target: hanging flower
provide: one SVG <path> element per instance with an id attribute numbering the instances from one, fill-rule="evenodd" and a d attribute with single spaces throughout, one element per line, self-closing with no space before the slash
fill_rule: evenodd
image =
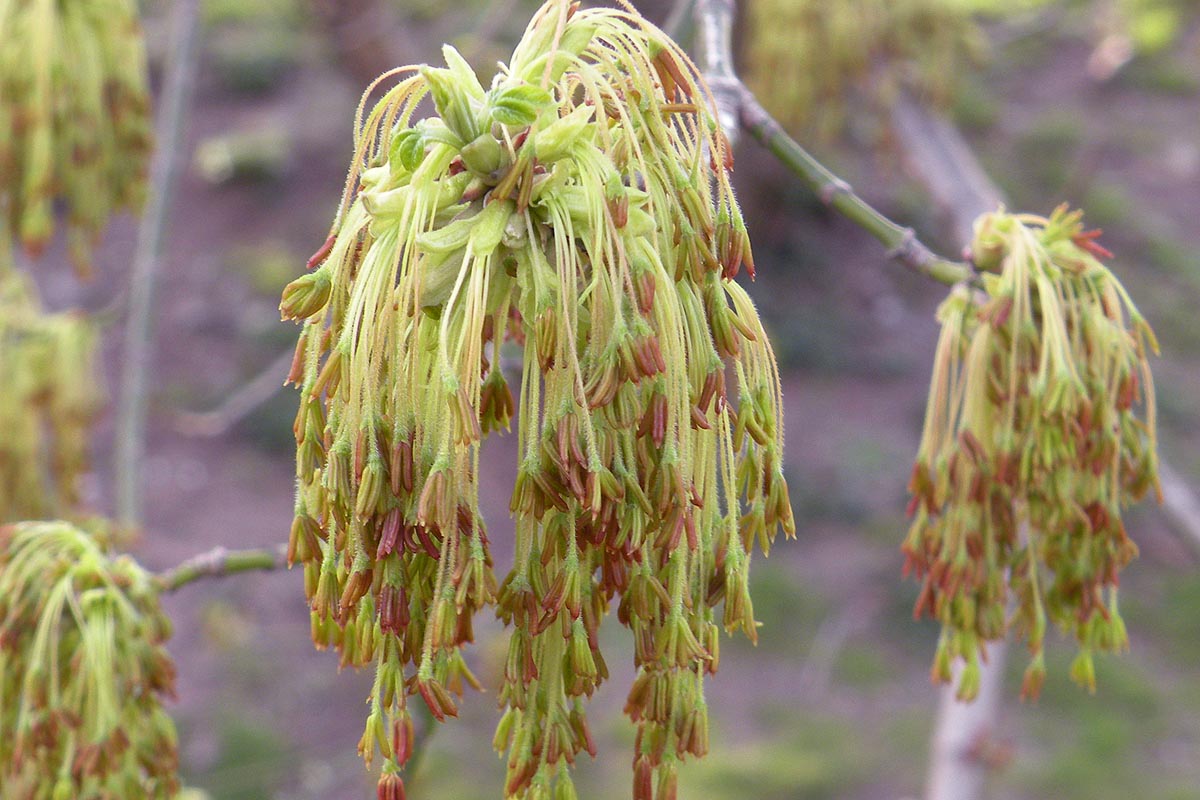
<path id="1" fill-rule="evenodd" d="M 55 200 L 65 201 L 70 254 L 80 274 L 90 271 L 91 246 L 112 213 L 123 208 L 137 209 L 142 201 L 151 135 L 145 56 L 134 0 L 11 0 L 0 5 L 0 141 L 0 212 L 5 218 L 6 233 L 16 236 L 32 254 L 40 252 L 52 235 Z"/>
<path id="2" fill-rule="evenodd" d="M 78 479 L 88 469 L 87 446 L 90 428 L 102 401 L 94 365 L 95 331 L 87 319 L 76 313 L 46 314 L 41 308 L 30 280 L 0 264 L 0 375 L 4 376 L 5 388 L 0 394 L 0 509 L 0 523 L 65 515 L 79 510 Z"/>
<path id="3" fill-rule="evenodd" d="M 1036 697 L 1044 677 L 1043 641 L 1048 622 L 1074 635 L 1081 648 L 1070 676 L 1094 691 L 1093 652 L 1123 650 L 1128 643 L 1117 600 L 1118 573 L 1138 553 L 1121 520 L 1122 508 L 1157 487 L 1154 390 L 1146 355 L 1158 348 L 1152 332 L 1119 282 L 1100 261 L 1112 256 L 1095 241 L 1099 231 L 1084 231 L 1081 214 L 1063 206 L 1047 218 L 998 212 L 978 219 L 971 250 L 986 296 L 959 286 L 938 310 L 942 326 L 922 440 L 910 486 L 913 523 L 904 547 L 906 568 L 923 582 L 915 613 L 936 617 L 943 625 L 933 671 L 935 681 L 950 681 L 950 662 L 960 657 L 966 664 L 958 695 L 969 700 L 978 689 L 979 662 L 987 641 L 1003 638 L 1011 625 L 1028 644 L 1032 657 L 1022 694 Z"/>
<path id="4" fill-rule="evenodd" d="M 129 558 L 111 556 L 99 537 L 59 521 L 0 526 L 0 724 L 6 735 L 0 738 L 0 782 L 5 797 L 59 800 L 78 797 L 171 798 L 178 792 L 176 738 L 173 724 L 160 705 L 163 697 L 173 695 L 174 667 L 162 644 L 170 636 L 170 624 L 161 610 L 151 577 Z"/>
<path id="5" fill-rule="evenodd" d="M 509 755 L 505 797 L 574 797 L 566 766 L 594 748 L 584 703 L 609 673 L 598 643 L 598 626 L 612 604 L 635 638 L 637 675 L 625 709 L 638 728 L 634 772 L 635 798 L 674 797 L 678 763 L 709 748 L 703 678 L 717 669 L 719 628 L 757 635 L 746 579 L 752 547 L 768 548 L 778 529 L 795 532 L 783 472 L 779 380 L 769 342 L 748 296 L 732 279 L 753 261 L 745 225 L 728 181 L 733 158 L 695 68 L 676 43 L 631 10 L 588 9 L 553 0 L 536 14 L 511 59 L 486 89 L 454 49 L 444 49 L 447 66 L 396 69 L 397 82 L 362 120 L 345 195 L 327 243 L 283 294 L 282 315 L 304 322 L 290 379 L 299 387 L 296 511 L 290 557 L 303 564 L 316 643 L 337 648 L 345 665 L 376 664 L 376 679 L 360 753 L 386 759 L 379 797 L 402 797 L 401 770 L 414 740 L 406 696 L 419 695 L 438 720 L 458 714 L 455 696 L 476 682 L 461 655 L 476 611 L 492 604 L 511 629 L 495 746 Z M 515 564 L 498 586 L 478 505 L 479 444 L 489 431 L 507 429 L 516 415 L 521 454 L 510 508 L 516 518 Z M 499 366 L 507 342 L 522 349 L 519 402 Z M 415 120 L 418 103 L 428 95 L 438 116 Z"/>

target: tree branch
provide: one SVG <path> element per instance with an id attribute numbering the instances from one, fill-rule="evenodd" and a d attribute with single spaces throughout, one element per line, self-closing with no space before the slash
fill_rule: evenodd
<path id="1" fill-rule="evenodd" d="M 222 577 L 248 571 L 270 571 L 286 567 L 286 547 L 282 546 L 272 549 L 229 551 L 219 546 L 209 551 L 193 556 L 175 567 L 155 576 L 155 580 L 162 592 L 173 592 L 201 578 Z"/>
<path id="2" fill-rule="evenodd" d="M 905 151 L 910 170 L 925 186 L 948 222 L 956 240 L 966 243 L 973 235 L 973 222 L 978 215 L 998 207 L 1003 201 L 1003 194 L 993 183 L 955 127 L 901 95 L 892 110 L 892 124 L 901 147 Z M 981 796 L 989 771 L 988 764 L 978 757 L 981 747 L 994 733 L 1001 706 L 1003 680 L 1008 644 L 1004 639 L 988 644 L 988 660 L 982 665 L 979 694 L 973 702 L 965 703 L 956 699 L 955 690 L 963 665 L 956 663 L 952 683 L 941 690 L 930 750 L 925 800 L 975 800 Z"/>
<path id="3" fill-rule="evenodd" d="M 942 219 L 946 221 L 955 242 L 968 242 L 972 238 L 975 219 L 984 213 L 995 210 L 1004 203 L 1004 197 L 987 174 L 958 129 L 942 116 L 931 112 L 904 93 L 899 93 L 891 109 L 891 128 L 899 145 L 905 167 L 926 188 Z"/>
<path id="4" fill-rule="evenodd" d="M 129 283 L 128 307 L 122 376 L 116 430 L 115 476 L 117 486 L 117 517 L 122 524 L 137 526 L 141 516 L 141 464 L 144 458 L 147 379 L 152 354 L 151 341 L 154 293 L 170 207 L 182 158 L 181 137 L 197 61 L 198 0 L 180 0 L 176 5 L 174 34 L 163 94 L 145 212 L 139 231 Z"/>
<path id="5" fill-rule="evenodd" d="M 733 56 L 733 28 L 736 15 L 736 0 L 696 0 L 695 12 L 700 38 L 704 77 L 716 104 L 718 120 L 731 145 L 736 144 L 739 129 L 739 116 L 744 93 L 749 93 L 736 74 Z"/>
<path id="6" fill-rule="evenodd" d="M 947 285 L 976 279 L 972 266 L 940 257 L 920 241 L 911 229 L 895 223 L 857 196 L 851 187 L 795 142 L 765 110 L 732 69 L 731 34 L 737 0 L 698 0 L 696 12 L 704 43 L 704 69 L 723 126 L 731 133 L 739 123 L 819 196 L 824 203 L 845 216 L 889 248 L 890 256 L 910 269 Z M 918 171 L 937 203 L 949 211 L 957 239 L 969 242 L 975 217 L 998 206 L 1003 198 L 954 127 L 901 98 L 893 118 L 902 142 L 923 168 Z M 942 691 L 932 748 L 927 800 L 965 800 L 979 796 L 988 768 L 977 756 L 980 743 L 990 735 L 999 711 L 1006 643 L 1000 640 L 989 645 L 989 661 L 984 665 L 979 696 L 971 705 L 955 700 L 953 684 Z M 1193 543 L 1200 542 L 1200 501 L 1167 464 L 1159 461 L 1165 505 L 1169 517 Z M 730 107 L 738 113 L 732 126 L 727 118 Z"/>
<path id="7" fill-rule="evenodd" d="M 731 47 L 736 0 L 699 0 L 697 8 L 698 20 L 703 35 L 706 80 L 713 92 L 722 125 L 730 132 L 740 124 L 826 203 L 889 248 L 889 256 L 913 271 L 948 285 L 976 279 L 972 266 L 939 257 L 918 239 L 913 229 L 895 223 L 859 197 L 849 184 L 834 174 L 787 134 L 780 124 L 771 117 L 733 71 Z M 943 689 L 931 754 L 931 772 L 927 798 L 933 800 L 975 798 L 986 774 L 985 766 L 972 756 L 981 738 L 989 735 L 998 712 L 1006 643 L 998 641 L 990 649 L 990 659 L 981 678 L 980 694 L 974 705 L 955 701 L 953 686 Z M 969 188 L 977 191 L 972 207 L 992 201 L 999 194 L 983 190 L 992 185 L 985 180 Z M 737 109 L 732 124 L 727 118 L 729 108 Z M 961 794 L 945 794 L 948 789 Z"/>
<path id="8" fill-rule="evenodd" d="M 795 174 L 827 205 L 840 213 L 889 248 L 888 256 L 909 269 L 947 285 L 974 280 L 974 271 L 968 264 L 949 260 L 936 255 L 918 238 L 914 230 L 890 220 L 856 194 L 850 185 L 830 171 L 787 134 L 749 91 L 742 87 L 741 122 L 743 127 Z"/>

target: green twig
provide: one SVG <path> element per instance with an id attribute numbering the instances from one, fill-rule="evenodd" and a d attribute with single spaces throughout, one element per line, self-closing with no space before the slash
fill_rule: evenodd
<path id="1" fill-rule="evenodd" d="M 162 592 L 173 592 L 201 578 L 220 577 L 251 571 L 272 571 L 286 566 L 286 548 L 282 548 L 236 551 L 229 551 L 222 547 L 218 547 L 188 559 L 177 566 L 157 575 L 155 580 Z"/>
<path id="2" fill-rule="evenodd" d="M 903 226 L 889 219 L 857 195 L 850 185 L 829 170 L 786 133 L 777 121 L 768 114 L 749 90 L 743 88 L 740 109 L 742 126 L 817 194 L 824 203 L 840 213 L 889 248 L 889 256 L 910 269 L 947 285 L 974 279 L 974 271 L 968 264 L 939 257 L 918 238 L 912 228 Z"/>

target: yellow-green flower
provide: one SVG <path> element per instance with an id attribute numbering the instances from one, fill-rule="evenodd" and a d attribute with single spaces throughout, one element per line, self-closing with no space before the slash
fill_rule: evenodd
<path id="1" fill-rule="evenodd" d="M 384 791 L 394 794 L 409 750 L 407 696 L 419 694 L 437 719 L 457 714 L 455 695 L 476 682 L 461 656 L 475 610 L 491 605 L 512 628 L 495 746 L 509 754 L 505 797 L 574 796 L 566 766 L 594 747 L 584 713 L 586 700 L 609 675 L 597 631 L 611 604 L 635 636 L 637 676 L 626 709 L 638 726 L 634 794 L 669 796 L 679 760 L 708 750 L 703 678 L 717 668 L 719 628 L 757 634 L 746 580 L 751 550 L 794 528 L 783 472 L 781 403 L 776 365 L 758 315 L 733 277 L 754 265 L 745 225 L 728 180 L 733 158 L 696 69 L 676 43 L 631 10 L 589 9 L 554 0 L 538 11 L 507 65 L 486 87 L 454 49 L 445 48 L 446 68 L 408 67 L 389 73 L 399 81 L 360 121 L 358 143 L 343 201 L 328 241 L 284 295 L 283 313 L 304 322 L 291 377 L 303 395 L 296 422 L 298 486 L 291 552 L 304 566 L 316 643 L 339 649 L 344 664 L 378 664 L 361 754 L 386 758 Z M 498 587 L 478 506 L 479 446 L 487 431 L 507 428 L 515 411 L 521 452 L 510 509 L 516 517 L 515 564 Z M 499 365 L 519 345 L 523 378 L 514 394 Z M 417 120 L 417 105 L 428 96 L 438 116 Z"/>
<path id="2" fill-rule="evenodd" d="M 127 557 L 114 557 L 103 543 L 104 538 L 59 521 L 0 526 L 0 724 L 6 735 L 0 738 L 0 797 L 45 800 L 92 797 L 171 798 L 178 794 L 176 734 L 173 724 L 162 708 L 160 700 L 173 694 L 175 669 L 163 646 L 171 627 L 161 610 L 152 577 Z"/>
<path id="3" fill-rule="evenodd" d="M 1044 676 L 1043 641 L 1048 621 L 1075 636 L 1082 650 L 1070 674 L 1089 688 L 1094 688 L 1093 651 L 1121 651 L 1129 644 L 1116 600 L 1119 571 L 1138 553 L 1122 522 L 1122 509 L 1157 486 L 1154 391 L 1147 356 L 1158 348 L 1152 332 L 1115 276 L 1099 260 L 1111 256 L 1082 225 L 1082 215 L 1063 206 L 1048 218 L 997 212 L 977 220 L 971 253 L 982 273 L 982 294 L 959 286 L 938 312 L 942 326 L 923 435 L 911 483 L 913 523 L 904 546 L 907 569 L 923 582 L 915 613 L 935 616 L 944 626 L 933 671 L 935 680 L 949 681 L 951 660 L 962 657 L 974 671 L 987 641 L 1003 638 L 1010 626 L 1026 641 L 1033 656 L 1022 693 L 1036 696 Z M 964 681 L 959 695 L 973 697 L 973 684 Z"/>
<path id="4" fill-rule="evenodd" d="M 7 227 L 31 253 L 39 253 L 53 234 L 55 201 L 64 202 L 71 256 L 81 274 L 89 272 L 92 244 L 112 213 L 121 209 L 138 209 L 142 200 L 151 133 L 145 57 L 134 0 L 10 0 L 0 4 L 0 127 L 0 213 L 6 217 Z"/>
<path id="5" fill-rule="evenodd" d="M 78 480 L 88 467 L 87 448 L 91 424 L 102 402 L 94 365 L 95 331 L 87 319 L 75 313 L 46 314 L 41 308 L 30 280 L 0 264 L 0 372 L 6 387 L 0 394 L 0 511 L 0 523 L 67 515 L 79 511 Z"/>

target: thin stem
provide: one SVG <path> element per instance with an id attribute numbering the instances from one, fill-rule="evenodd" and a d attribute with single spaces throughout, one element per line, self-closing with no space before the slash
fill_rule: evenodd
<path id="1" fill-rule="evenodd" d="M 155 287 L 167 220 L 182 156 L 180 141 L 197 61 L 197 27 L 199 0 L 179 0 L 176 6 L 174 35 L 163 95 L 145 212 L 140 228 L 131 273 L 120 399 L 117 418 L 115 467 L 118 520 L 126 525 L 138 525 L 141 517 L 141 463 L 144 457 L 147 380 L 151 357 L 152 313 Z"/>
<path id="2" fill-rule="evenodd" d="M 741 122 L 743 127 L 816 193 L 824 203 L 840 213 L 889 248 L 889 256 L 908 268 L 947 285 L 973 280 L 974 272 L 968 264 L 953 261 L 937 256 L 918 238 L 913 230 L 889 219 L 856 194 L 851 186 L 829 170 L 786 133 L 777 121 L 768 114 L 749 90 L 743 89 L 741 108 Z"/>
<path id="3" fill-rule="evenodd" d="M 162 592 L 173 592 L 201 578 L 221 577 L 249 571 L 270 571 L 286 567 L 286 549 L 282 547 L 270 549 L 230 551 L 218 546 L 207 552 L 191 557 L 177 566 L 157 575 L 154 579 Z"/>

